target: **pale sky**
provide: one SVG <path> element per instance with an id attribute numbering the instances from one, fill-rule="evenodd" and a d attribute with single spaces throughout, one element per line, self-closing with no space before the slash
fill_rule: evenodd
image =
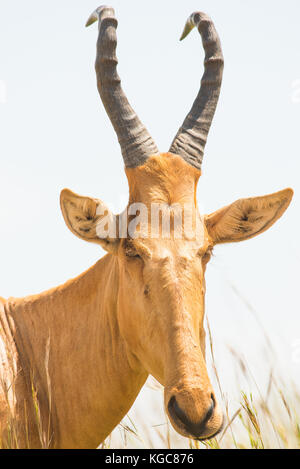
<path id="1" fill-rule="evenodd" d="M 225 61 L 224 78 L 220 100 L 208 141 L 198 193 L 199 205 L 203 213 L 209 213 L 239 198 L 267 194 L 290 186 L 296 191 L 292 204 L 280 221 L 264 234 L 250 241 L 217 247 L 207 272 L 207 293 L 206 308 L 214 338 L 217 361 L 222 364 L 220 373 L 226 388 L 233 371 L 232 357 L 227 352 L 229 344 L 246 356 L 254 370 L 262 365 L 261 346 L 265 340 L 250 308 L 255 311 L 278 355 L 278 361 L 294 380 L 299 380 L 300 360 L 295 359 L 295 347 L 300 347 L 300 324 L 299 283 L 300 251 L 299 193 L 300 151 L 299 127 L 300 121 L 300 3 L 296 0 L 279 1 L 201 0 L 170 1 L 113 0 L 112 5 L 119 21 L 118 42 L 119 73 L 129 100 L 156 141 L 161 151 L 166 151 L 191 106 L 198 91 L 203 68 L 203 53 L 199 34 L 194 30 L 183 43 L 179 40 L 186 18 L 195 10 L 203 10 L 213 18 L 221 39 Z M 128 190 L 118 142 L 97 93 L 94 68 L 97 27 L 84 28 L 85 21 L 98 4 L 93 0 L 69 0 L 48 2 L 39 0 L 0 0 L 0 120 L 1 128 L 0 151 L 0 239 L 0 295 L 6 297 L 38 293 L 77 275 L 93 264 L 104 253 L 99 247 L 77 239 L 65 226 L 59 207 L 59 193 L 65 186 L 80 194 L 101 198 L 117 212 L 126 206 Z"/>

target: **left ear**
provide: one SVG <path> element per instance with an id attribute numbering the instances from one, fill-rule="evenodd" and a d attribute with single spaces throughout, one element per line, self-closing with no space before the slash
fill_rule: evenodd
<path id="1" fill-rule="evenodd" d="M 119 241 L 119 239 L 116 235 L 117 222 L 116 217 L 101 200 L 81 196 L 67 189 L 61 191 L 60 199 L 60 203 L 63 216 L 68 228 L 78 237 L 86 241 L 100 244 L 102 248 L 111 253 L 116 253 Z"/>
<path id="2" fill-rule="evenodd" d="M 240 199 L 230 205 L 223 208 L 205 217 L 206 226 L 209 234 L 214 244 L 232 242 L 236 242 L 249 239 L 265 231 L 273 225 L 283 214 L 289 205 L 293 196 L 293 190 L 289 188 L 273 194 L 264 196 L 244 199 Z"/>

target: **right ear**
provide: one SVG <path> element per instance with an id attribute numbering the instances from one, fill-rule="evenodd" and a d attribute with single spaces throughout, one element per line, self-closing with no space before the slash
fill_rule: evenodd
<path id="1" fill-rule="evenodd" d="M 63 216 L 67 226 L 75 235 L 83 240 L 100 244 L 102 248 L 111 253 L 115 253 L 119 243 L 119 239 L 117 236 L 117 218 L 107 207 L 101 200 L 81 196 L 74 193 L 68 189 L 64 189 L 61 193 L 60 198 L 60 203 Z"/>

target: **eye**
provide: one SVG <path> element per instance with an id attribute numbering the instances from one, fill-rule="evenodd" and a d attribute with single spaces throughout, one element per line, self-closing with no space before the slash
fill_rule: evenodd
<path id="1" fill-rule="evenodd" d="M 125 247 L 125 254 L 127 258 L 136 259 L 141 259 L 141 257 L 140 255 L 135 248 L 131 243 L 127 243 Z"/>
<path id="2" fill-rule="evenodd" d="M 206 263 L 207 262 L 211 259 L 212 253 L 211 251 L 207 251 L 202 257 L 202 261 Z"/>
<path id="3" fill-rule="evenodd" d="M 213 248 L 211 247 L 209 247 L 203 254 L 203 252 L 201 249 L 198 253 L 199 257 L 201 257 L 202 262 L 207 263 L 211 258 L 213 252 Z"/>
<path id="4" fill-rule="evenodd" d="M 126 251 L 126 257 L 130 258 L 141 259 L 141 256 L 135 251 Z"/>

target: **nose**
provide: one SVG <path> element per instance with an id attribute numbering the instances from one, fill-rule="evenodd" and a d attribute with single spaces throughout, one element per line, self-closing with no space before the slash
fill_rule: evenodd
<path id="1" fill-rule="evenodd" d="M 202 406 L 201 412 L 194 412 L 193 417 L 188 416 L 183 406 L 179 404 L 178 400 L 174 394 L 170 399 L 168 405 L 168 411 L 171 418 L 177 427 L 178 427 L 184 432 L 186 436 L 190 436 L 196 439 L 206 439 L 211 438 L 217 434 L 221 430 L 223 422 L 223 417 L 220 413 L 216 411 L 216 401 L 214 395 L 211 394 L 205 407 Z"/>

